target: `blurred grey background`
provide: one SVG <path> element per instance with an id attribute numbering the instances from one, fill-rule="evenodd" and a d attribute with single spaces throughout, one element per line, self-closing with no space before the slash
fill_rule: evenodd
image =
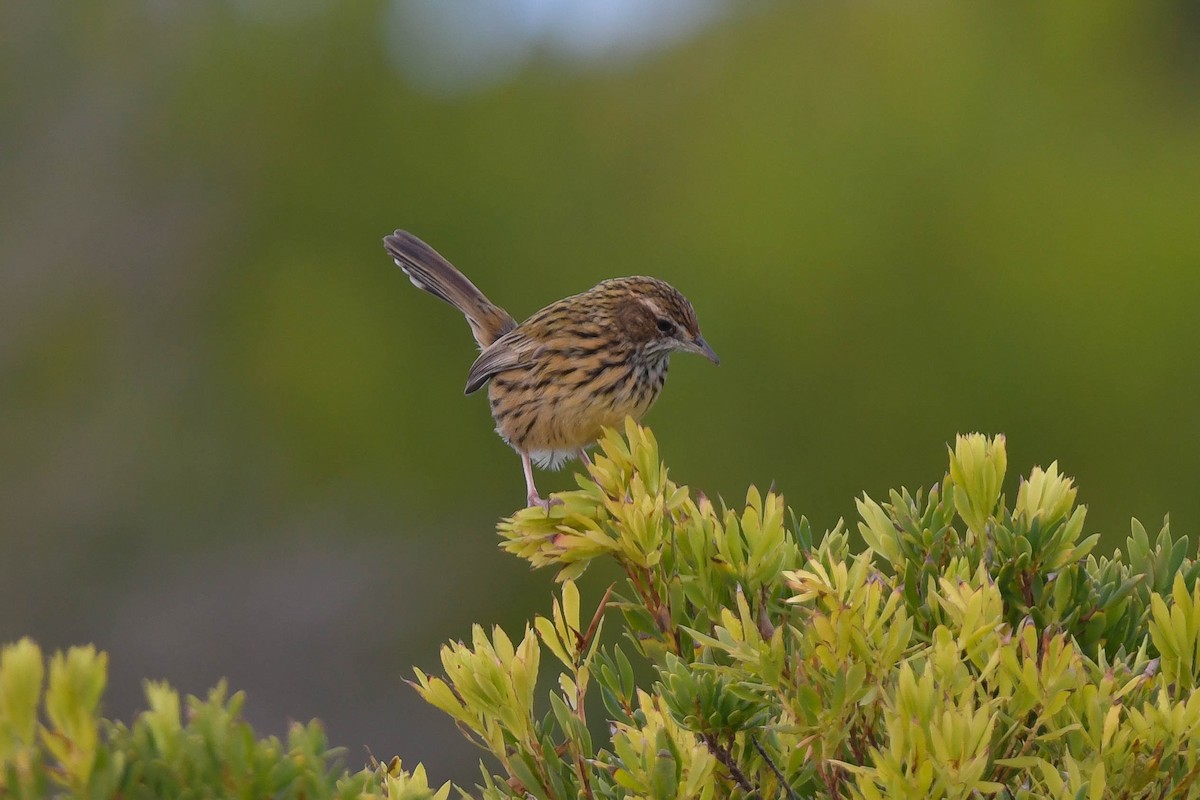
<path id="1" fill-rule="evenodd" d="M 676 478 L 738 503 L 750 482 L 776 485 L 820 529 L 853 514 L 853 496 L 939 481 L 956 431 L 1007 432 L 1011 477 L 1054 459 L 1078 481 L 1104 552 L 1120 545 L 1135 514 L 1153 528 L 1170 511 L 1177 531 L 1194 533 L 1200 512 L 1200 314 L 1200 14 L 1187 3 L 941 4 L 566 0 L 276 0 L 81 0 L 0 3 L 0 642 L 31 634 L 48 648 L 92 641 L 112 654 L 107 712 L 126 719 L 141 707 L 141 678 L 162 678 L 197 693 L 224 677 L 249 694 L 248 715 L 262 732 L 283 732 L 287 720 L 320 717 L 353 766 L 372 752 L 426 762 L 433 779 L 473 780 L 477 755 L 402 682 L 414 665 L 436 670 L 440 642 L 468 635 L 470 622 L 499 623 L 512 633 L 549 604 L 550 579 L 497 552 L 494 524 L 524 497 L 518 458 L 494 436 L 485 400 L 461 395 L 473 343 L 460 316 L 412 287 L 384 255 L 379 238 L 399 226 L 421 234 L 518 318 L 607 277 L 648 272 L 671 281 L 691 298 L 723 365 L 677 357 L 666 392 L 649 418 Z M 573 486 L 571 474 L 540 476 L 545 491 Z"/>

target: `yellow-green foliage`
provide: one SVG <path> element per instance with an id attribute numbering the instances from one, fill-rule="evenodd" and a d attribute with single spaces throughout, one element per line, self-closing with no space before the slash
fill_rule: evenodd
<path id="1" fill-rule="evenodd" d="M 50 658 L 48 678 L 41 649 L 27 638 L 0 650 L 0 798 L 120 798 L 124 800 L 155 800 L 159 798 L 276 798 L 280 800 L 448 800 L 451 786 L 429 787 L 423 767 L 405 772 L 398 759 L 351 775 L 336 767 L 338 751 L 329 749 L 319 724 L 294 725 L 285 744 L 273 737 L 260 740 L 240 717 L 243 695 L 228 696 L 221 685 L 205 699 L 187 697 L 187 720 L 182 720 L 180 696 L 166 684 L 145 683 L 148 708 L 129 727 L 100 718 L 97 710 L 107 677 L 107 657 L 91 647 L 76 647 Z"/>
<path id="2" fill-rule="evenodd" d="M 1179 798 L 1200 796 L 1200 568 L 1165 525 L 1154 539 L 1134 520 L 1126 552 L 1097 558 L 1074 483 L 1053 464 L 1022 479 L 1011 507 L 1003 495 L 1007 459 L 1003 437 L 960 436 L 949 454 L 949 474 L 929 491 L 893 491 L 885 503 L 864 496 L 858 503 L 864 551 L 854 552 L 842 524 L 817 538 L 804 518 L 788 517 L 781 496 L 750 488 L 743 509 L 719 507 L 671 481 L 650 432 L 629 422 L 623 435 L 609 430 L 587 475 L 550 510 L 527 508 L 499 525 L 503 548 L 539 567 L 555 567 L 562 588 L 548 616 L 535 618 L 518 640 L 476 625 L 470 642 L 444 646 L 441 677 L 416 671 L 415 689 L 489 754 L 474 794 L 486 798 L 708 800 L 718 798 Z M 351 775 L 333 769 L 319 726 L 296 726 L 286 746 L 274 739 L 257 741 L 237 715 L 242 700 L 219 689 L 205 701 L 189 698 L 185 725 L 178 695 L 165 685 L 147 684 L 148 709 L 129 728 L 97 718 L 106 656 L 80 647 L 46 661 L 28 640 L 6 647 L 0 659 L 0 796 L 178 797 L 185 786 L 204 796 L 447 800 L 452 786 L 430 787 L 423 766 L 407 772 L 397 760 Z M 624 586 L 585 603 L 574 580 L 596 559 L 611 560 L 625 574 Z M 601 631 L 618 610 L 624 641 L 601 645 Z"/>
<path id="3" fill-rule="evenodd" d="M 1197 566 L 1165 526 L 1153 542 L 1135 520 L 1126 555 L 1096 558 L 1073 482 L 1053 464 L 1021 480 L 1013 506 L 1002 495 L 1007 459 L 1003 437 L 963 436 L 951 448 L 946 479 L 928 492 L 893 492 L 885 503 L 862 497 L 858 529 L 868 549 L 854 554 L 842 525 L 817 538 L 803 518 L 788 524 L 781 496 L 750 489 L 743 509 L 722 508 L 670 481 L 650 431 L 628 423 L 623 436 L 609 431 L 579 490 L 558 495 L 561 505 L 523 510 L 501 524 L 502 547 L 537 566 L 555 567 L 563 590 L 550 618 L 537 618 L 516 647 L 498 629 L 490 638 L 477 628 L 472 646 L 450 645 L 442 651 L 445 679 L 418 673 L 416 686 L 426 699 L 450 713 L 501 765 L 477 790 L 486 798 L 719 798 L 1200 797 L 1200 701 L 1194 691 L 1200 672 L 1200 590 Z M 574 580 L 596 558 L 614 559 L 628 580 L 586 620 Z M 548 699 L 534 695 L 540 642 L 564 668 Z M 597 643 L 605 609 L 620 610 L 626 641 L 608 648 Z M 603 699 L 605 725 L 587 724 L 589 690 Z"/>

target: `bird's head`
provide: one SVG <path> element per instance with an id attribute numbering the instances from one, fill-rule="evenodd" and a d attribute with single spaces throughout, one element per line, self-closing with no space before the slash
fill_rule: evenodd
<path id="1" fill-rule="evenodd" d="M 610 288 L 617 303 L 617 320 L 623 329 L 645 353 L 669 353 L 675 351 L 686 351 L 703 355 L 715 364 L 719 364 L 719 358 L 702 336 L 695 311 L 690 302 L 677 290 L 662 280 L 638 276 L 607 281 L 596 288 Z"/>

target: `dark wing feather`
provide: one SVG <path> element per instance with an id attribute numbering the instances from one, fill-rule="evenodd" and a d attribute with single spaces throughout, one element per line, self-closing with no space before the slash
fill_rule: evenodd
<path id="1" fill-rule="evenodd" d="M 468 395 L 480 389 L 496 374 L 518 367 L 527 362 L 526 358 L 528 339 L 517 331 L 513 331 L 505 335 L 483 350 L 470 368 L 464 393 Z"/>

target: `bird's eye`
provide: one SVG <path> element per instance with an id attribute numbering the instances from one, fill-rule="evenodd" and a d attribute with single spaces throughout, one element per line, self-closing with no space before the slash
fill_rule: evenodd
<path id="1" fill-rule="evenodd" d="M 657 330 L 666 335 L 670 335 L 674 333 L 676 329 L 676 325 L 671 321 L 664 318 L 657 319 Z"/>

